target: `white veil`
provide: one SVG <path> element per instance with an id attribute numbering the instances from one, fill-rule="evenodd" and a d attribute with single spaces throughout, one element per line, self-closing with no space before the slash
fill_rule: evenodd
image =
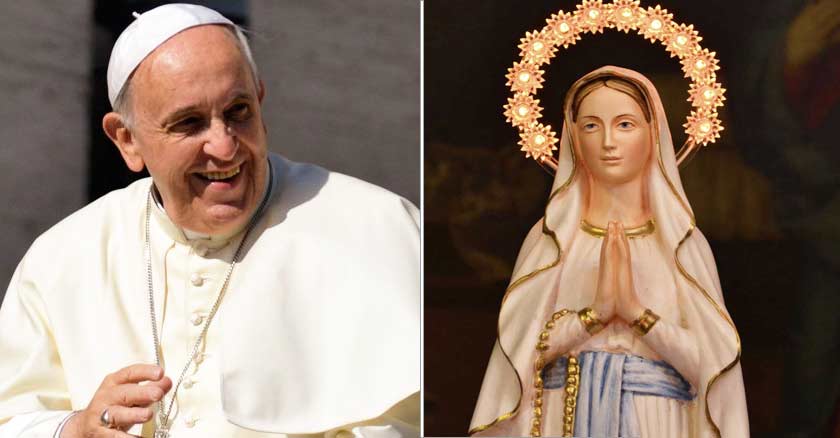
<path id="1" fill-rule="evenodd" d="M 600 76 L 618 76 L 639 85 L 651 106 L 652 126 L 656 141 L 648 182 L 651 211 L 661 240 L 672 254 L 682 321 L 696 338 L 700 353 L 699 386 L 690 428 L 694 437 L 745 437 L 749 435 L 746 405 L 740 365 L 740 338 L 724 305 L 715 262 L 707 241 L 695 226 L 694 215 L 683 190 L 675 158 L 675 153 L 664 110 L 655 87 L 647 78 L 637 72 L 613 66 L 604 66 L 582 77 L 569 89 L 564 107 L 565 122 L 571 121 L 571 98 L 580 85 Z M 497 436 L 524 436 L 529 434 L 537 335 L 553 312 L 562 308 L 578 310 L 574 292 L 557 289 L 564 266 L 564 249 L 580 225 L 583 212 L 583 174 L 577 170 L 571 130 L 564 124 L 559 147 L 558 167 L 544 216 L 529 232 L 518 255 L 511 281 L 503 299 L 498 324 L 498 337 L 489 362 L 470 427 L 470 434 L 480 433 Z M 543 415 L 562 415 L 562 407 L 545 406 Z"/>

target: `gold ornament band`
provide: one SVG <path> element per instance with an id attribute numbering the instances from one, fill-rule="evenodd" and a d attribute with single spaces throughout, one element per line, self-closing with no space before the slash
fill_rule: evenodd
<path id="1" fill-rule="evenodd" d="M 578 361 L 575 356 L 569 355 L 567 362 L 567 375 L 565 389 L 566 394 L 565 401 L 563 423 L 563 437 L 574 437 L 574 428 L 576 409 L 576 404 L 578 391 L 580 380 L 580 374 Z"/>
<path id="2" fill-rule="evenodd" d="M 583 323 L 586 330 L 590 335 L 594 335 L 601 331 L 604 327 L 604 325 L 598 317 L 597 313 L 590 307 L 586 307 L 578 312 L 579 319 Z"/>
<path id="3" fill-rule="evenodd" d="M 534 364 L 534 396 L 532 401 L 533 413 L 531 424 L 531 437 L 537 437 L 541 436 L 543 397 L 543 381 L 541 376 L 542 370 L 545 365 L 544 353 L 549 347 L 548 342 L 550 334 L 550 330 L 554 329 L 557 321 L 563 317 L 574 312 L 568 309 L 563 309 L 554 313 L 550 319 L 545 323 L 544 328 L 538 335 L 538 340 L 536 345 L 537 357 Z"/>
<path id="4" fill-rule="evenodd" d="M 631 324 L 631 328 L 635 331 L 634 332 L 640 336 L 646 335 L 652 328 L 660 318 L 659 316 L 654 313 L 649 309 L 645 309 L 643 313 Z"/>
<path id="5" fill-rule="evenodd" d="M 540 123 L 543 109 L 533 95 L 543 87 L 545 71 L 539 67 L 549 64 L 561 45 L 565 49 L 579 41 L 582 35 L 602 33 L 605 28 L 626 32 L 634 31 L 652 43 L 659 43 L 674 57 L 679 58 L 685 77 L 691 80 L 688 99 L 693 108 L 683 126 L 689 138 L 677 154 L 679 164 L 696 151 L 699 146 L 715 142 L 723 128 L 718 116 L 718 108 L 723 106 L 725 89 L 717 82 L 716 71 L 720 68 L 715 54 L 699 44 L 702 38 L 692 24 L 682 24 L 675 21 L 672 14 L 659 6 L 643 8 L 638 0 L 615 0 L 611 3 L 605 3 L 601 0 L 583 0 L 572 12 L 559 11 L 546 20 L 547 24 L 541 29 L 528 32 L 519 40 L 520 60 L 508 69 L 507 84 L 513 93 L 504 106 L 505 119 L 519 131 L 521 150 L 545 167 L 556 169 L 557 161 L 553 154 L 559 140 L 551 126 Z"/>

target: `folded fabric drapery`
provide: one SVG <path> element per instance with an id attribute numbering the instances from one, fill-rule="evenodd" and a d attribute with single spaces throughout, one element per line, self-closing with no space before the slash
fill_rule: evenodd
<path id="1" fill-rule="evenodd" d="M 587 351 L 579 354 L 580 380 L 578 390 L 574 435 L 581 436 L 637 437 L 641 436 L 633 403 L 634 396 L 639 395 L 657 396 L 686 401 L 694 400 L 695 395 L 689 383 L 672 367 L 664 361 L 656 361 L 636 356 L 599 351 Z M 556 389 L 564 386 L 566 375 L 567 357 L 560 357 L 553 363 L 543 369 L 542 374 L 545 389 Z"/>

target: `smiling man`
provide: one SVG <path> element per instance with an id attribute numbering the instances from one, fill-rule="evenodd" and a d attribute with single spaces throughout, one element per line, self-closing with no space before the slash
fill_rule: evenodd
<path id="1" fill-rule="evenodd" d="M 242 31 L 216 12 L 200 6 L 178 4 L 159 7 L 137 17 L 116 42 L 108 69 L 109 96 L 115 111 L 104 115 L 103 128 L 133 172 L 147 169 L 152 176 L 103 197 L 65 219 L 36 240 L 16 270 L 0 312 L 0 436 L 43 437 L 237 437 L 322 434 L 328 436 L 410 436 L 419 434 L 419 259 L 418 212 L 412 204 L 383 189 L 315 166 L 295 163 L 267 152 L 267 131 L 260 111 L 265 92 Z"/>

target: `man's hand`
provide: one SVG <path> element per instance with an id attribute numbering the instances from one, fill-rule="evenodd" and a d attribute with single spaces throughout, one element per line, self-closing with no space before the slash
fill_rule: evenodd
<path id="1" fill-rule="evenodd" d="M 60 438 L 92 438 L 96 437 L 119 438 L 127 438 L 133 436 L 123 432 L 136 424 L 142 424 L 153 418 L 154 413 L 150 405 L 162 399 L 172 386 L 172 380 L 164 375 L 163 369 L 157 366 L 144 364 L 135 364 L 127 367 L 105 377 L 86 409 L 71 418 L 62 432 Z M 106 408 L 110 414 L 113 429 L 101 425 L 100 416 Z M 148 382 L 141 386 L 140 382 Z"/>

